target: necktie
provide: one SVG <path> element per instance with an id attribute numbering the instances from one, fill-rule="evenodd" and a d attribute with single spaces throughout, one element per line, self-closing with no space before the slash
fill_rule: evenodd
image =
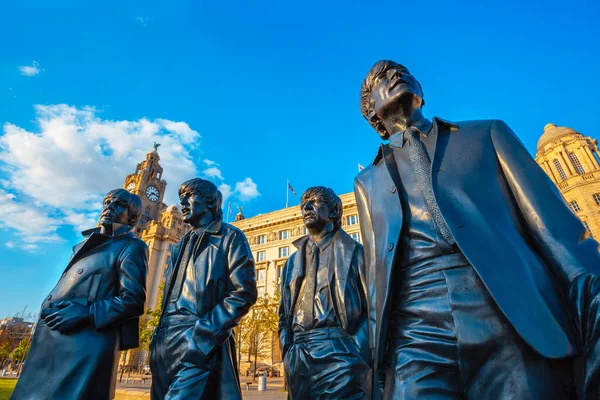
<path id="1" fill-rule="evenodd" d="M 319 249 L 317 245 L 313 243 L 310 249 L 310 259 L 306 270 L 304 287 L 303 292 L 302 308 L 305 326 L 305 330 L 312 329 L 314 318 L 314 301 L 318 266 L 319 260 Z"/>
<path id="2" fill-rule="evenodd" d="M 408 142 L 409 158 L 415 174 L 418 185 L 425 199 L 427 207 L 442 237 L 447 240 L 452 240 L 452 235 L 447 225 L 442 216 L 433 194 L 430 172 L 431 166 L 431 162 L 424 144 L 420 139 L 420 132 L 416 127 L 411 127 L 405 131 L 405 136 Z"/>
<path id="3" fill-rule="evenodd" d="M 190 260 L 193 256 L 193 251 L 195 247 L 198 240 L 198 235 L 192 232 L 189 239 L 186 244 L 184 249 L 180 263 L 176 267 L 176 278 L 171 287 L 170 293 L 168 297 L 168 302 L 175 302 L 178 300 L 183 284 L 184 279 L 186 274 L 187 266 Z"/>

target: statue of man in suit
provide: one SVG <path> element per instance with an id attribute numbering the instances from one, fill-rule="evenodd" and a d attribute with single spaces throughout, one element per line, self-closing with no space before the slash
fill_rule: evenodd
<path id="1" fill-rule="evenodd" d="M 290 397 L 295 400 L 324 398 L 349 399 L 362 399 L 370 397 L 370 358 L 368 309 L 366 294 L 363 247 L 341 229 L 342 213 L 342 201 L 330 188 L 317 186 L 307 189 L 301 199 L 302 218 L 309 234 L 293 242 L 297 250 L 287 261 L 282 272 L 282 293 L 280 307 L 279 337 Z"/>
<path id="2" fill-rule="evenodd" d="M 147 271 L 147 247 L 144 242 L 134 237 L 132 230 L 141 216 L 142 202 L 138 196 L 123 189 L 115 189 L 107 193 L 104 199 L 98 228 L 84 231 L 85 240 L 74 247 L 72 257 L 55 287 L 43 303 L 28 357 L 11 399 L 16 400 L 42 399 L 53 400 L 76 399 L 106 400 L 113 397 L 118 351 L 138 347 L 138 318 L 144 311 L 146 277 Z"/>
<path id="3" fill-rule="evenodd" d="M 376 321 L 374 336 L 376 380 L 374 396 L 389 399 L 443 398 L 448 399 L 534 399 L 598 398 L 600 388 L 598 355 L 600 351 L 598 314 L 600 261 L 598 245 L 566 205 L 558 191 L 504 122 L 497 120 L 450 122 L 437 118 L 430 120 L 424 117 L 422 87 L 408 69 L 392 61 L 378 61 L 368 73 L 361 87 L 361 113 L 385 141 L 373 162 L 356 176 L 355 189 L 369 277 L 369 292 Z"/>
<path id="4" fill-rule="evenodd" d="M 193 227 L 173 249 L 165 274 L 165 282 L 161 316 L 150 346 L 151 353 L 150 366 L 152 373 L 152 385 L 151 396 L 153 400 L 174 399 L 242 399 L 241 394 L 233 333 L 233 329 L 256 301 L 257 294 L 254 261 L 246 237 L 241 230 L 222 221 L 222 194 L 212 182 L 198 178 L 183 182 L 179 188 L 179 195 L 184 221 Z"/>

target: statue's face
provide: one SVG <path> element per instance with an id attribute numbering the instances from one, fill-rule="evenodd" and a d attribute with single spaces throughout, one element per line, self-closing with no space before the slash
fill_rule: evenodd
<path id="1" fill-rule="evenodd" d="M 128 224 L 129 214 L 128 204 L 126 200 L 119 196 L 109 195 L 104 198 L 103 205 L 100 218 L 100 225 L 110 225 L 114 223 L 124 224 Z"/>
<path id="2" fill-rule="evenodd" d="M 180 203 L 182 207 L 183 221 L 195 227 L 200 226 L 200 222 L 207 218 L 210 211 L 204 199 L 198 194 L 194 192 L 185 192 L 180 197 Z"/>
<path id="3" fill-rule="evenodd" d="M 320 232 L 331 220 L 331 211 L 328 205 L 319 198 L 319 196 L 313 196 L 302 201 L 301 208 L 303 220 L 306 227 L 310 229 L 315 229 Z"/>
<path id="4" fill-rule="evenodd" d="M 374 110 L 377 116 L 382 120 L 384 120 L 394 113 L 402 112 L 406 105 L 411 106 L 415 95 L 421 100 L 423 96 L 420 87 L 416 79 L 402 66 L 394 66 L 380 75 L 371 93 L 374 104 Z"/>

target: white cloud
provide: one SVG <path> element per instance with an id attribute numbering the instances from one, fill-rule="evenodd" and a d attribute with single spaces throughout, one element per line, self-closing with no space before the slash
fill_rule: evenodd
<path id="1" fill-rule="evenodd" d="M 0 213 L 0 226 L 14 229 L 21 233 L 24 240 L 37 233 L 28 224 L 50 227 L 40 233 L 44 236 L 50 231 L 55 232 L 57 227 L 63 224 L 73 225 L 78 230 L 95 225 L 102 197 L 107 191 L 117 187 L 122 187 L 125 176 L 135 171 L 135 165 L 145 158 L 154 141 L 161 143 L 159 153 L 164 170 L 163 177 L 171 185 L 175 185 L 198 173 L 190 152 L 198 143 L 200 135 L 185 123 L 161 119 L 151 121 L 144 118 L 136 121 L 116 121 L 99 119 L 96 109 L 89 107 L 79 108 L 62 105 L 36 105 L 36 121 L 39 126 L 39 132 L 31 132 L 10 123 L 5 123 L 0 138 L 0 163 L 8 178 L 1 181 L 11 193 L 2 192 L 0 207 L 27 208 L 39 214 L 26 219 L 20 212 Z M 177 202 L 176 191 L 166 191 L 165 203 Z M 22 193 L 27 202 L 12 202 L 13 193 Z"/>
<path id="2" fill-rule="evenodd" d="M 17 246 L 15 242 L 9 241 L 5 243 L 5 246 L 11 248 L 15 248 Z"/>
<path id="3" fill-rule="evenodd" d="M 223 208 L 227 209 L 226 208 L 226 202 L 228 198 L 232 195 L 232 189 L 230 185 L 223 183 L 217 187 L 222 194 L 223 198 Z"/>
<path id="4" fill-rule="evenodd" d="M 164 199 L 168 205 L 178 202 L 176 189 L 179 183 L 200 174 L 191 154 L 199 144 L 200 135 L 186 123 L 166 119 L 112 120 L 102 119 L 94 107 L 76 107 L 60 104 L 35 106 L 38 129 L 32 132 L 6 121 L 0 132 L 0 168 L 3 174 L 0 184 L 0 229 L 8 229 L 15 234 L 8 247 L 33 251 L 43 244 L 61 241 L 58 230 L 61 226 L 71 226 L 79 232 L 96 225 L 103 195 L 113 188 L 122 187 L 125 176 L 134 172 L 136 166 L 152 148 L 154 142 L 162 143 L 158 151 L 164 172 L 162 177 L 168 184 Z M 225 201 L 232 196 L 243 202 L 261 195 L 251 177 L 235 184 L 235 190 L 223 181 L 219 186 Z M 224 180 L 217 162 L 205 158 L 203 175 Z"/>
<path id="5" fill-rule="evenodd" d="M 250 200 L 259 196 L 260 196 L 256 183 L 254 183 L 252 179 L 248 177 L 242 181 L 236 183 L 235 190 L 238 195 L 242 201 Z"/>
<path id="6" fill-rule="evenodd" d="M 23 244 L 25 245 L 21 245 L 20 248 L 28 251 L 31 252 L 38 250 L 40 250 L 40 248 L 38 245 L 32 244 Z"/>
<path id="7" fill-rule="evenodd" d="M 145 157 L 154 142 L 162 143 L 159 152 L 164 170 L 163 178 L 172 184 L 180 182 L 197 172 L 190 153 L 200 136 L 197 132 L 177 123 L 163 119 L 152 121 L 143 118 L 137 121 L 111 121 L 98 118 L 95 109 L 87 107 L 81 109 L 65 105 L 37 105 L 36 110 L 40 133 L 33 133 L 9 123 L 4 123 L 4 133 L 0 138 L 0 161 L 4 163 L 9 176 L 10 186 L 32 198 L 43 205 L 68 210 L 97 210 L 104 193 L 116 187 L 121 187 L 125 176 L 133 172 L 136 164 Z M 166 203 L 177 201 L 169 191 L 166 195 Z"/>
<path id="8" fill-rule="evenodd" d="M 39 63 L 35 62 L 34 60 L 31 66 L 20 66 L 19 68 L 21 75 L 27 76 L 29 77 L 37 75 L 40 73 Z"/>
<path id="9" fill-rule="evenodd" d="M 134 19 L 143 26 L 145 27 L 149 25 L 148 24 L 150 20 L 150 18 L 142 16 L 139 16 Z"/>
<path id="10" fill-rule="evenodd" d="M 204 170 L 203 173 L 206 177 L 213 178 L 217 178 L 221 180 L 225 179 L 223 178 L 221 170 L 217 167 L 211 167 Z"/>
<path id="11" fill-rule="evenodd" d="M 58 235 L 57 230 L 61 224 L 60 219 L 52 217 L 41 211 L 31 203 L 22 203 L 17 201 L 17 197 L 13 194 L 0 189 L 0 228 L 10 228 L 15 234 L 15 238 L 28 244 L 39 243 L 53 243 L 63 241 Z M 11 241 L 6 244 L 9 247 L 16 247 L 21 244 Z"/>

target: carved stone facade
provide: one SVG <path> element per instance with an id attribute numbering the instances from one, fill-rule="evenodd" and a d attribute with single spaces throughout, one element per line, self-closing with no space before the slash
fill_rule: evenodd
<path id="1" fill-rule="evenodd" d="M 536 161 L 557 186 L 565 200 L 571 209 L 580 219 L 597 241 L 600 236 L 600 160 L 597 140 L 586 136 L 568 127 L 559 127 L 553 124 L 547 124 L 537 146 Z"/>

